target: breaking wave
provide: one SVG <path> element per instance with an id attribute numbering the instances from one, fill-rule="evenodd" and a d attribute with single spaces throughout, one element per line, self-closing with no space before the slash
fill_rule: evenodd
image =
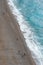
<path id="1" fill-rule="evenodd" d="M 43 56 L 41 51 L 43 50 L 39 49 L 43 47 L 41 46 L 40 43 L 37 38 L 39 37 L 36 35 L 34 27 L 31 26 L 30 23 L 27 23 L 31 20 L 27 21 L 29 20 L 26 20 L 26 18 L 21 11 L 21 10 L 17 5 L 15 2 L 17 2 L 17 0 L 8 0 L 8 4 L 11 10 L 12 14 L 14 14 L 14 15 L 18 21 L 18 22 L 20 26 L 20 28 L 23 33 L 27 46 L 28 47 L 29 47 L 32 55 L 36 63 L 36 65 L 43 65 Z M 33 24 L 32 22 L 31 24 Z M 21 0 L 21 1 L 22 1 L 23 0 Z M 13 2 L 14 2 L 14 3 L 13 4 Z M 24 5 L 24 7 L 25 7 L 25 6 Z M 28 16 L 29 16 L 29 15 L 28 14 Z"/>

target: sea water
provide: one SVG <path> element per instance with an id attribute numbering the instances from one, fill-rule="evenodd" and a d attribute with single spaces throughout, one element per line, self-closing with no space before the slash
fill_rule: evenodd
<path id="1" fill-rule="evenodd" d="M 18 20 L 22 31 L 25 38 L 27 45 L 29 47 L 35 60 L 36 60 L 36 63 L 37 65 L 43 65 L 43 0 L 12 0 L 13 1 L 13 5 L 12 5 L 14 10 L 13 10 L 13 12 L 16 16 Z M 11 3 L 12 4 L 12 2 Z M 11 1 L 11 0 L 10 0 Z"/>

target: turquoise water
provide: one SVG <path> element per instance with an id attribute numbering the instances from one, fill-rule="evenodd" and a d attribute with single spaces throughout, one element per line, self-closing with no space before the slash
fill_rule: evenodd
<path id="1" fill-rule="evenodd" d="M 42 46 L 43 44 L 43 0 L 15 0 L 15 3 L 22 14 L 31 26 L 31 27 L 35 29 L 35 32 L 38 37 L 38 40 Z"/>
<path id="2" fill-rule="evenodd" d="M 28 24 L 30 24 L 31 28 L 33 29 L 33 33 L 34 32 L 36 37 L 34 38 L 37 39 L 38 43 L 39 41 L 38 45 L 40 49 L 39 50 L 42 55 L 41 61 L 43 62 L 42 60 L 43 58 L 43 0 L 13 0 L 14 3 L 17 7 L 20 12 L 21 12 L 25 19 Z M 41 63 L 40 65 L 42 65 Z M 37 46 L 37 43 L 36 44 Z"/>

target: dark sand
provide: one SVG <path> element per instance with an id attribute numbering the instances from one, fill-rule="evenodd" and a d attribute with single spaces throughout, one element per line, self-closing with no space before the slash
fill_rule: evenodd
<path id="1" fill-rule="evenodd" d="M 27 48 L 24 37 L 23 36 L 19 26 L 16 19 L 15 19 L 10 11 L 9 6 L 7 4 L 6 0 L 0 0 L 0 65 L 36 65 L 31 55 L 31 53 L 29 49 L 27 49 Z"/>

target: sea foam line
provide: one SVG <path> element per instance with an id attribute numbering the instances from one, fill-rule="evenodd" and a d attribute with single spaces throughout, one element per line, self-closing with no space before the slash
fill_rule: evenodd
<path id="1" fill-rule="evenodd" d="M 37 39 L 34 39 L 34 32 L 32 32 L 32 29 L 29 24 L 27 24 L 24 18 L 17 8 L 16 5 L 15 6 L 11 0 L 7 0 L 7 1 L 12 13 L 16 18 L 17 19 L 20 26 L 20 28 L 23 33 L 27 46 L 28 47 L 29 47 L 32 52 L 32 55 L 34 59 L 35 59 L 37 63 L 35 64 L 40 65 L 42 65 L 43 64 L 42 61 L 42 57 L 40 49 L 39 51 L 39 46 L 37 46 L 38 42 Z"/>

